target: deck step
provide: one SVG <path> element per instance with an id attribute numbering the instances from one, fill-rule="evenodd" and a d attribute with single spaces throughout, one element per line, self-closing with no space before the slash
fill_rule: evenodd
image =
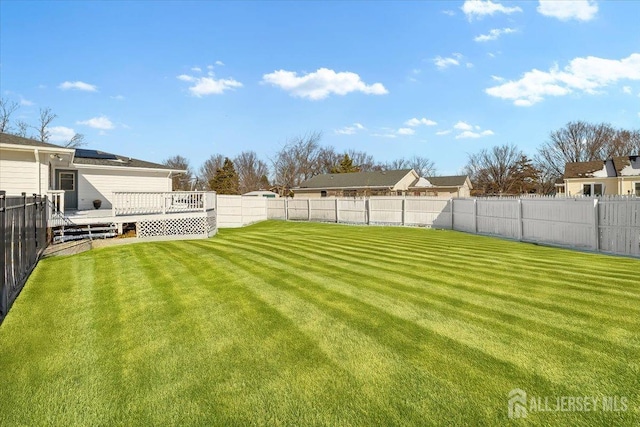
<path id="1" fill-rule="evenodd" d="M 104 224 L 94 224 L 80 225 L 76 224 L 59 226 L 52 229 L 53 233 L 53 243 L 59 243 L 88 239 L 101 239 L 115 237 L 118 235 L 116 224 L 110 223 L 106 223 Z"/>

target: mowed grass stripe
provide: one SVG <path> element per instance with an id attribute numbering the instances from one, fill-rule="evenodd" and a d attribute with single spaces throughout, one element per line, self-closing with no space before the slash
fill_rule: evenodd
<path id="1" fill-rule="evenodd" d="M 467 281 L 468 284 L 461 284 L 457 277 L 461 273 L 451 273 L 438 280 L 418 274 L 414 274 L 406 268 L 400 273 L 390 267 L 379 267 L 376 263 L 361 261 L 362 258 L 350 259 L 346 256 L 337 256 L 332 252 L 309 247 L 308 250 L 291 253 L 296 259 L 291 260 L 304 269 L 314 268 L 318 271 L 325 271 L 324 266 L 314 267 L 314 262 L 318 256 L 330 256 L 332 273 L 359 273 L 352 277 L 361 277 L 363 285 L 367 285 L 364 279 L 384 278 L 385 283 L 392 284 L 395 289 L 401 289 L 409 294 L 420 295 L 429 295 L 450 301 L 455 305 L 470 298 L 476 301 L 486 295 L 488 301 L 479 301 L 481 311 L 485 302 L 491 303 L 492 307 L 502 306 L 513 309 L 504 311 L 509 315 L 522 314 L 522 307 L 535 308 L 527 312 L 530 321 L 541 315 L 547 317 L 557 314 L 556 318 L 567 319 L 567 314 L 593 320 L 593 313 L 588 311 L 597 300 L 585 301 L 565 296 L 561 302 L 541 302 L 542 298 L 526 295 L 514 295 L 511 282 L 503 289 L 487 286 L 495 281 L 488 279 L 484 283 L 476 280 Z M 637 330 L 638 323 L 627 322 L 628 316 L 615 317 L 625 300 L 620 300 L 616 306 L 602 308 L 597 333 L 601 332 L 602 326 L 608 323 L 614 323 L 618 329 L 621 325 L 627 325 L 629 331 L 633 332 Z M 256 238 L 246 244 L 245 249 L 253 252 L 259 247 L 266 249 L 262 254 L 270 252 L 276 243 L 268 243 L 258 244 Z M 456 295 L 457 299 L 451 300 L 451 287 L 461 290 Z M 583 328 L 586 322 L 578 319 L 574 328 Z M 577 310 L 575 303 L 583 304 L 583 311 Z M 234 239 L 233 245 L 239 245 L 240 241 Z M 288 252 L 280 248 L 278 254 Z M 547 292 L 542 296 L 549 300 Z M 540 308 L 537 314 L 535 307 Z"/>
<path id="2" fill-rule="evenodd" d="M 402 228 L 360 227 L 321 224 L 268 222 L 237 230 L 223 230 L 212 240 L 153 243 L 101 249 L 76 256 L 42 261 L 0 331 L 0 369 L 11 374 L 0 389 L 0 424 L 23 425 L 178 425 L 493 425 L 506 423 L 506 394 L 517 386 L 534 395 L 625 395 L 632 402 L 640 400 L 640 328 L 635 301 L 640 291 L 640 282 L 633 277 L 640 264 L 635 260 L 584 254 L 450 232 Z M 640 405 L 622 413 L 535 413 L 525 421 L 534 425 L 636 425 L 640 419 Z"/>
<path id="3" fill-rule="evenodd" d="M 514 318 L 508 318 L 502 315 L 500 321 L 492 319 L 484 322 L 485 326 L 502 329 L 506 327 L 519 333 L 521 339 L 525 338 L 528 346 L 523 353 L 530 352 L 531 348 L 537 346 L 548 346 L 555 343 L 555 347 L 559 347 L 556 356 L 553 351 L 548 354 L 548 364 L 557 363 L 568 360 L 580 360 L 588 353 L 599 351 L 603 359 L 599 362 L 604 366 L 608 366 L 612 361 L 607 355 L 611 342 L 604 341 L 592 336 L 585 336 L 581 334 L 567 334 L 567 331 L 541 322 L 531 321 L 514 322 Z M 258 253 L 254 249 L 248 257 L 254 262 L 264 261 L 261 266 L 267 265 L 270 270 L 278 270 L 278 265 L 274 264 L 274 260 L 280 259 L 283 264 L 292 264 L 293 260 L 282 260 L 279 255 L 272 255 L 268 258 L 263 254 L 264 258 L 257 257 Z M 300 280 L 309 285 L 319 282 L 325 282 L 322 286 L 328 287 L 332 277 L 317 277 L 309 272 L 299 273 Z M 480 305 L 474 304 L 467 312 L 470 316 L 475 317 L 477 312 L 495 312 Z M 519 353 L 517 348 L 513 348 L 510 343 L 504 347 L 504 353 L 512 359 Z M 454 314 L 454 309 L 444 310 L 429 303 L 426 307 L 448 314 Z M 344 291 L 344 280 L 335 288 L 337 292 L 347 295 Z M 463 308 L 463 304 L 456 304 L 455 312 L 460 313 Z M 474 345 L 487 348 L 474 340 Z M 362 287 L 366 287 L 368 282 L 363 282 Z M 418 305 L 425 306 L 419 301 L 415 301 Z M 582 348 L 574 348 L 577 343 Z M 297 271 L 303 271 L 304 264 L 301 268 Z M 466 335 L 473 339 L 473 334 Z M 478 318 L 472 320 L 477 324 Z M 638 349 L 630 349 L 629 353 Z M 546 366 L 541 366 L 543 372 Z M 592 359 L 597 355 L 591 354 Z M 498 357 L 503 356 L 499 352 Z M 492 350 L 497 350 L 494 346 Z M 495 352 L 491 354 L 496 356 Z"/>

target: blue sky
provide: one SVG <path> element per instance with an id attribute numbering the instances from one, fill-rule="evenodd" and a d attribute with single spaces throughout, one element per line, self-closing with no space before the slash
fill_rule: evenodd
<path id="1" fill-rule="evenodd" d="M 174 154 L 183 154 L 196 169 L 210 154 L 219 153 L 232 157 L 244 150 L 254 150 L 267 161 L 289 138 L 311 131 L 323 131 L 322 143 L 343 151 L 350 148 L 370 152 L 379 162 L 418 155 L 433 159 L 440 174 L 455 174 L 466 164 L 467 154 L 496 145 L 512 143 L 532 155 L 550 132 L 573 120 L 608 122 L 617 127 L 640 129 L 640 1 L 567 1 L 553 2 L 474 1 L 384 2 L 34 2 L 4 1 L 0 2 L 0 79 L 2 96 L 23 104 L 15 117 L 35 124 L 40 107 L 50 107 L 58 116 L 52 126 L 53 142 L 75 131 L 85 134 L 89 147 L 158 162 Z"/>

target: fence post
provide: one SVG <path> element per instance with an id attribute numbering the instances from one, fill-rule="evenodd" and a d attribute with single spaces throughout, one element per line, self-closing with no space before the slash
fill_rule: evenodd
<path id="1" fill-rule="evenodd" d="M 406 211 L 405 213 L 406 206 L 406 198 L 403 198 L 402 200 L 401 219 L 401 223 L 403 227 L 405 224 Z"/>
<path id="2" fill-rule="evenodd" d="M 338 199 L 336 196 L 335 201 L 335 211 L 336 223 L 339 223 L 339 208 Z"/>
<path id="3" fill-rule="evenodd" d="M 308 217 L 307 222 L 311 221 L 311 208 L 310 203 L 311 205 L 310 198 L 308 198 L 307 201 Z"/>
<path id="4" fill-rule="evenodd" d="M 36 249 L 38 248 L 38 244 L 37 221 L 38 207 L 37 198 L 37 194 L 33 192 L 33 223 L 34 241 Z"/>
<path id="5" fill-rule="evenodd" d="M 477 222 L 477 198 L 474 198 L 473 201 L 473 220 L 474 226 L 473 230 L 474 234 L 477 234 L 478 230 Z"/>
<path id="6" fill-rule="evenodd" d="M 0 191 L 0 258 L 3 270 L 7 268 L 6 257 L 6 249 L 7 245 L 6 232 L 6 191 Z M 5 281 L 5 270 L 0 275 L 0 321 L 2 321 L 6 314 L 8 301 L 8 290 Z"/>
<path id="7" fill-rule="evenodd" d="M 517 204 L 518 202 L 517 212 L 518 234 L 518 239 L 519 241 L 523 240 L 523 220 L 522 203 L 522 199 L 518 197 Z"/>
<path id="8" fill-rule="evenodd" d="M 600 248 L 600 244 L 599 239 L 600 241 L 599 220 L 599 199 L 595 197 L 594 202 L 593 208 L 594 218 L 594 250 L 599 252 Z"/>
<path id="9" fill-rule="evenodd" d="M 450 218 L 451 230 L 454 230 L 454 200 L 452 197 L 450 200 Z"/>
<path id="10" fill-rule="evenodd" d="M 365 199 L 365 213 L 364 211 L 365 217 L 365 221 L 367 225 L 370 225 L 370 199 L 366 198 Z"/>
<path id="11" fill-rule="evenodd" d="M 288 219 L 288 200 L 285 196 L 284 201 L 284 218 L 286 222 Z"/>
<path id="12" fill-rule="evenodd" d="M 27 197 L 26 192 L 22 192 L 23 205 L 22 206 L 23 220 L 21 233 L 20 252 L 20 258 L 19 265 L 24 266 L 27 258 L 27 247 L 26 243 L 27 233 L 26 234 L 27 226 Z M 20 279 L 22 279 L 22 273 L 24 272 L 20 271 Z"/>

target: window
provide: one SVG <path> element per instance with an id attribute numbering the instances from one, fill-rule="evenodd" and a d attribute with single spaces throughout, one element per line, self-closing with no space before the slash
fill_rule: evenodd
<path id="1" fill-rule="evenodd" d="M 639 197 L 640 197 L 640 182 L 636 182 L 635 185 L 635 195 Z"/>
<path id="2" fill-rule="evenodd" d="M 403 194 L 404 193 L 400 190 L 397 190 L 397 196 L 402 196 Z"/>
<path id="3" fill-rule="evenodd" d="M 584 184 L 583 187 L 583 195 L 586 196 L 600 196 L 604 194 L 604 185 L 600 183 L 591 183 L 589 184 Z"/>
<path id="4" fill-rule="evenodd" d="M 75 175 L 76 174 L 72 173 L 60 172 L 59 177 L 60 183 L 59 181 L 60 190 L 70 191 L 74 191 L 75 189 Z"/>
<path id="5" fill-rule="evenodd" d="M 326 190 L 322 190 L 321 193 L 321 197 L 327 197 L 327 192 Z"/>

